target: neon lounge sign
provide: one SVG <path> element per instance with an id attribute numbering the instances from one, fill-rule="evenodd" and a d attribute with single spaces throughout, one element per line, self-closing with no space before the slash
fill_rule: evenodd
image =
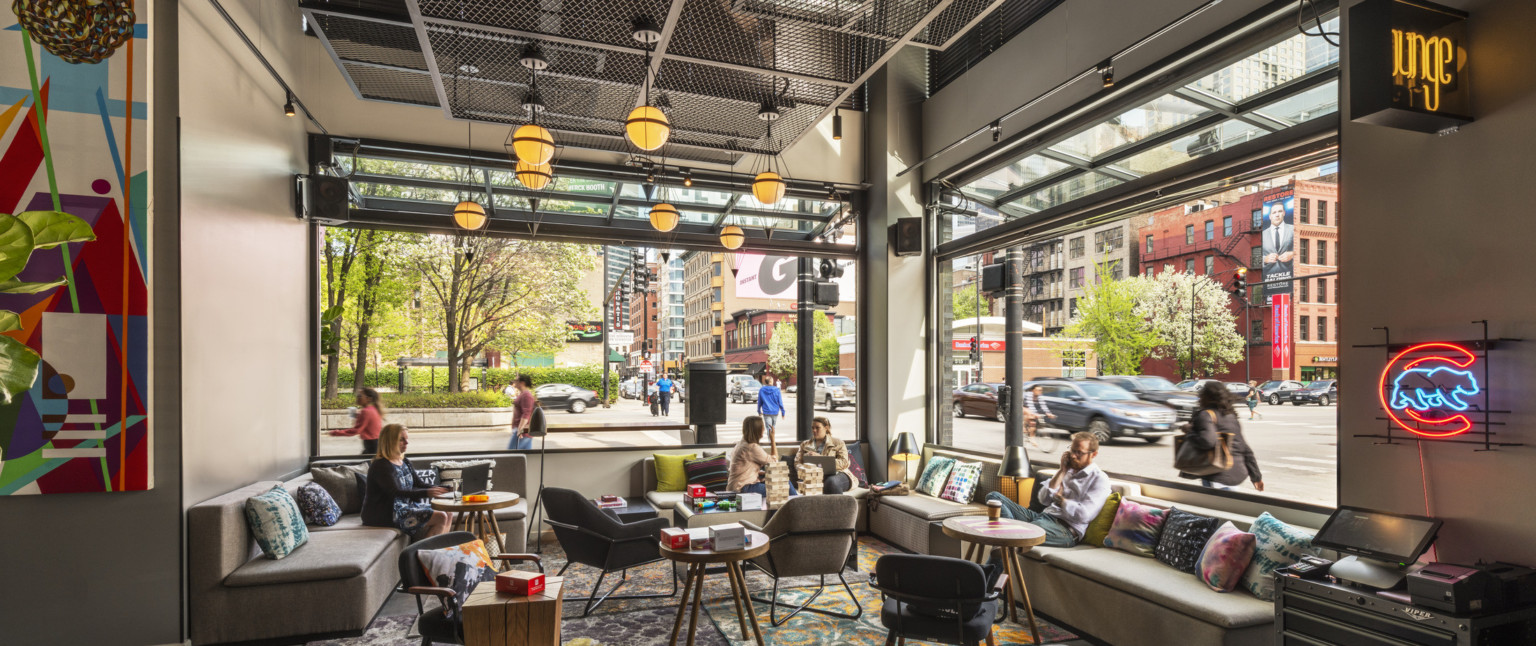
<path id="1" fill-rule="evenodd" d="M 1467 412 L 1473 408 L 1470 400 L 1483 394 L 1484 386 L 1472 371 L 1478 359 L 1476 354 L 1464 347 L 1451 343 L 1433 342 L 1414 345 L 1396 354 L 1383 370 L 1377 387 L 1381 405 L 1393 423 L 1415 435 L 1426 438 L 1447 438 L 1466 433 L 1472 429 L 1473 424 Z"/>
<path id="2" fill-rule="evenodd" d="M 1419 0 L 1366 0 L 1350 8 L 1348 37 L 1351 42 L 1350 117 L 1353 121 L 1424 132 L 1448 132 L 1472 120 L 1468 79 L 1469 60 L 1465 12 Z"/>

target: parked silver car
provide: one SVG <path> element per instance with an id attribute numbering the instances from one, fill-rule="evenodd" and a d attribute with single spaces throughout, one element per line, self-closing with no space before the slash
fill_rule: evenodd
<path id="1" fill-rule="evenodd" d="M 835 411 L 838 406 L 855 407 L 857 402 L 856 385 L 854 381 L 847 377 L 836 375 L 817 375 L 815 379 L 814 401 L 822 405 L 830 412 Z"/>

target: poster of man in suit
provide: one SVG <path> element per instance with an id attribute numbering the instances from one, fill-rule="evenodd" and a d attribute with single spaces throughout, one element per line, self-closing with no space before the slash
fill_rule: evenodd
<path id="1" fill-rule="evenodd" d="M 1285 195 L 1263 202 L 1264 227 L 1262 234 L 1262 249 L 1263 281 L 1270 281 L 1290 279 L 1294 276 L 1294 230 L 1293 195 Z M 1279 283 L 1265 285 L 1265 294 L 1291 294 L 1291 283 Z"/>

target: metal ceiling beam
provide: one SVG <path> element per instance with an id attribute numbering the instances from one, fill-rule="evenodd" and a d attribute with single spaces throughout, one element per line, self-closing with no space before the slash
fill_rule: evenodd
<path id="1" fill-rule="evenodd" d="M 443 81 L 443 76 L 436 60 L 435 52 L 430 43 L 420 9 L 419 0 L 406 0 L 407 8 L 411 18 L 407 24 L 415 31 L 418 41 L 418 45 L 427 64 L 440 105 L 445 115 L 450 119 L 454 118 L 452 105 L 449 100 Z"/>
<path id="2" fill-rule="evenodd" d="M 653 84 L 665 57 L 680 17 L 683 7 L 687 0 L 673 0 L 669 7 L 669 11 L 662 25 L 660 38 L 653 52 L 649 67 L 647 71 Z M 646 104 L 647 99 L 643 91 L 637 96 L 636 107 Z"/>
<path id="3" fill-rule="evenodd" d="M 815 124 L 818 124 L 844 103 L 866 82 L 919 34 L 941 13 L 955 2 L 955 0 L 939 0 L 927 14 L 919 20 L 898 40 L 890 47 L 850 84 L 846 86 L 842 93 L 811 122 L 811 126 L 800 133 L 782 148 L 789 149 L 807 134 L 815 129 Z"/>

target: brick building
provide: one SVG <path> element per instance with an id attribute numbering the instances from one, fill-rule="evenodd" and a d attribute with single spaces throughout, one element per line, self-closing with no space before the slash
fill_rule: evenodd
<path id="1" fill-rule="evenodd" d="M 1249 288 L 1249 308 L 1234 294 L 1227 305 L 1237 319 L 1240 332 L 1250 338 L 1244 360 L 1230 366 L 1224 373 L 1209 376 L 1226 381 L 1330 378 L 1337 377 L 1338 276 L 1314 276 L 1336 271 L 1339 247 L 1337 174 L 1313 180 L 1295 179 L 1273 187 L 1178 206 L 1133 217 L 1142 275 L 1152 276 L 1167 271 L 1201 273 L 1230 286 L 1238 267 L 1248 267 L 1247 282 L 1258 283 L 1262 272 L 1263 203 L 1294 196 L 1294 281 L 1291 286 L 1292 309 L 1289 320 L 1292 342 L 1287 369 L 1272 370 L 1273 333 L 1271 301 L 1262 285 Z M 1178 376 L 1172 360 L 1148 360 L 1143 365 L 1143 372 L 1173 378 Z"/>

